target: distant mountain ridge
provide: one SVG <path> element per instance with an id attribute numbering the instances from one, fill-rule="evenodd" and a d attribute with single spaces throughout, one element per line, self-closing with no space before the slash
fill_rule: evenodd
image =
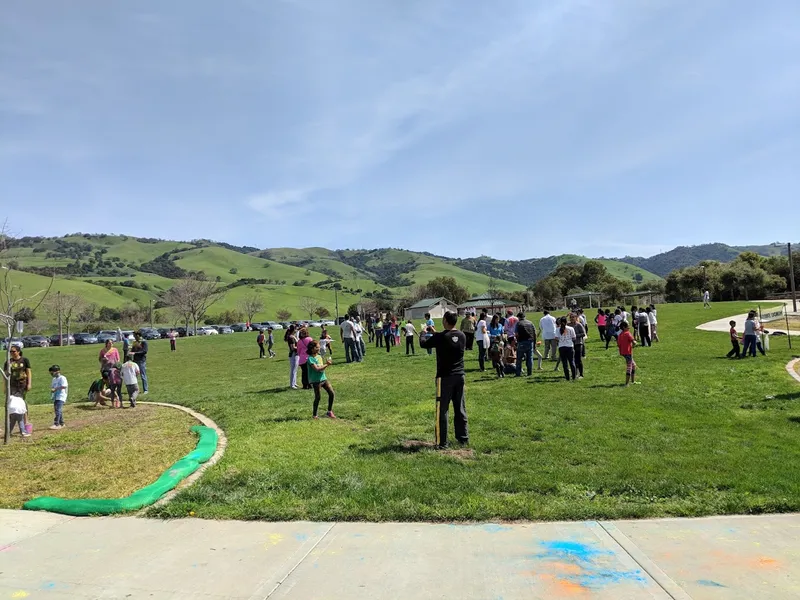
<path id="1" fill-rule="evenodd" d="M 665 278 L 670 272 L 676 269 L 696 265 L 702 261 L 711 260 L 721 262 L 728 262 L 734 259 L 743 252 L 749 251 L 766 257 L 773 256 L 787 256 L 787 244 L 777 242 L 766 245 L 732 246 L 720 243 L 711 243 L 692 246 L 679 246 L 669 251 L 646 258 L 626 256 L 622 258 L 613 259 L 639 267 Z"/>

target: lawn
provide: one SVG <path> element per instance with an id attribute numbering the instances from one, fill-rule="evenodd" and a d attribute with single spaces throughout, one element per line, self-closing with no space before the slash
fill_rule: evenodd
<path id="1" fill-rule="evenodd" d="M 56 432 L 48 429 L 53 417 L 51 404 L 30 406 L 29 418 L 34 427 L 34 434 L 24 441 L 17 431 L 12 433 L 11 443 L 0 448 L 0 508 L 20 508 L 25 501 L 40 495 L 74 498 L 112 498 L 123 497 L 156 480 L 168 467 L 195 447 L 198 438 L 188 430 L 197 421 L 183 411 L 139 404 L 135 409 L 114 410 L 69 401 L 64 410 L 65 428 Z M 74 397 L 79 396 L 80 383 L 73 388 Z"/>
<path id="2" fill-rule="evenodd" d="M 605 352 L 594 331 L 588 345 L 585 380 L 569 384 L 549 369 L 530 378 L 498 380 L 477 370 L 476 353 L 468 355 L 467 394 L 471 444 L 468 448 L 439 453 L 424 446 L 433 436 L 434 357 L 370 349 L 363 364 L 344 365 L 340 347 L 329 375 L 337 393 L 336 420 L 311 421 L 311 392 L 287 390 L 288 361 L 281 342 L 275 360 L 259 360 L 253 333 L 179 340 L 178 353 L 171 354 L 165 341 L 152 342 L 150 355 L 151 399 L 185 404 L 210 416 L 225 430 L 229 444 L 224 458 L 168 505 L 149 511 L 153 516 L 178 517 L 192 511 L 204 518 L 351 520 L 391 520 L 582 519 L 800 511 L 800 389 L 783 367 L 791 356 L 784 339 L 774 338 L 769 356 L 742 361 L 726 361 L 727 334 L 697 331 L 697 323 L 747 311 L 747 303 L 715 303 L 709 311 L 697 304 L 665 305 L 659 310 L 660 345 L 635 351 L 642 385 L 623 388 L 624 364 L 613 347 Z M 26 350 L 35 368 L 34 402 L 46 402 L 46 367 L 56 360 L 81 394 L 95 371 L 97 347 L 73 347 Z"/>

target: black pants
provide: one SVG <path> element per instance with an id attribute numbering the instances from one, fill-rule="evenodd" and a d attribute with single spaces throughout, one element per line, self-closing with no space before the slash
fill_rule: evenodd
<path id="1" fill-rule="evenodd" d="M 731 339 L 732 348 L 726 356 L 729 358 L 740 358 L 741 354 L 740 347 L 738 340 Z"/>
<path id="2" fill-rule="evenodd" d="M 334 391 L 329 382 L 327 380 L 322 382 L 313 384 L 314 395 L 313 412 L 313 416 L 317 416 L 318 408 L 321 398 L 320 388 L 324 388 L 328 395 L 328 408 L 327 412 L 331 412 L 335 397 Z"/>
<path id="3" fill-rule="evenodd" d="M 405 339 L 406 341 L 406 353 L 408 356 L 409 352 L 409 348 L 411 354 L 415 354 L 414 339 L 415 338 L 411 335 L 407 335 Z"/>
<path id="4" fill-rule="evenodd" d="M 454 409 L 454 425 L 456 438 L 459 442 L 467 443 L 469 438 L 464 390 L 465 386 L 465 379 L 464 375 L 436 378 L 436 412 L 435 435 L 437 446 L 442 447 L 447 446 L 448 422 L 448 414 L 451 401 Z"/>
<path id="5" fill-rule="evenodd" d="M 571 347 L 559 347 L 559 353 L 564 372 L 565 377 L 569 382 L 570 378 L 570 371 L 572 375 L 572 379 L 576 379 L 575 349 Z"/>
<path id="6" fill-rule="evenodd" d="M 259 358 L 264 358 L 265 356 L 265 350 L 264 345 L 263 343 L 259 343 Z"/>
<path id="7" fill-rule="evenodd" d="M 607 350 L 612 339 L 616 339 L 617 335 L 616 334 L 616 330 L 612 327 L 611 329 L 607 328 L 606 341 L 606 348 Z"/>
<path id="8" fill-rule="evenodd" d="M 384 337 L 382 333 L 382 331 L 376 331 L 375 334 L 375 347 L 383 347 Z"/>
<path id="9" fill-rule="evenodd" d="M 176 342 L 174 339 L 170 339 L 170 344 L 171 350 L 172 352 L 176 351 Z"/>
<path id="10" fill-rule="evenodd" d="M 478 357 L 480 372 L 485 370 L 486 349 L 482 340 L 478 340 Z"/>
<path id="11" fill-rule="evenodd" d="M 583 360 L 582 360 L 585 355 L 585 344 L 575 344 L 574 360 L 575 366 L 577 370 L 577 374 L 582 378 L 584 374 Z"/>
<path id="12" fill-rule="evenodd" d="M 300 364 L 302 388 L 305 389 L 311 389 L 311 387 L 308 376 L 308 363 Z"/>
<path id="13" fill-rule="evenodd" d="M 466 350 L 471 351 L 473 350 L 474 338 L 474 332 L 470 332 L 472 333 L 465 333 L 466 341 Z"/>
<path id="14" fill-rule="evenodd" d="M 639 335 L 641 342 L 642 346 L 650 346 L 652 345 L 650 336 L 649 331 L 649 325 L 639 325 Z"/>
<path id="15" fill-rule="evenodd" d="M 502 361 L 500 359 L 496 360 L 492 360 L 494 369 L 495 368 L 497 376 L 502 378 L 505 374 Z"/>
<path id="16" fill-rule="evenodd" d="M 391 333 L 387 333 L 386 335 L 385 333 L 385 345 L 387 353 L 391 352 L 390 351 L 391 346 L 394 345 L 394 337 Z"/>
<path id="17" fill-rule="evenodd" d="M 606 338 L 606 326 L 602 326 L 598 325 L 598 330 L 599 336 L 601 341 L 604 341 Z"/>

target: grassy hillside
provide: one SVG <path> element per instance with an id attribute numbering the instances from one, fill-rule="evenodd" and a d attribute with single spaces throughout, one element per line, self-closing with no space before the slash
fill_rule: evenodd
<path id="1" fill-rule="evenodd" d="M 53 280 L 51 295 L 56 293 L 80 295 L 88 301 L 98 304 L 99 306 L 120 307 L 128 303 L 130 299 L 111 290 L 76 279 L 67 279 L 58 277 Z M 12 271 L 11 276 L 14 286 L 19 288 L 19 296 L 31 296 L 40 291 L 47 290 L 51 281 L 48 277 L 20 271 Z"/>

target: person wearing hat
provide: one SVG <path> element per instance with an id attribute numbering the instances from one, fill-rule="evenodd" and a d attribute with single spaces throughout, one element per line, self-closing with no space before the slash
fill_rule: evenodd
<path id="1" fill-rule="evenodd" d="M 63 414 L 63 407 L 67 400 L 68 390 L 68 382 L 65 376 L 61 374 L 59 365 L 52 365 L 49 370 L 52 377 L 51 388 L 51 397 L 54 407 L 54 422 L 50 429 L 54 430 L 58 430 L 64 427 Z"/>

